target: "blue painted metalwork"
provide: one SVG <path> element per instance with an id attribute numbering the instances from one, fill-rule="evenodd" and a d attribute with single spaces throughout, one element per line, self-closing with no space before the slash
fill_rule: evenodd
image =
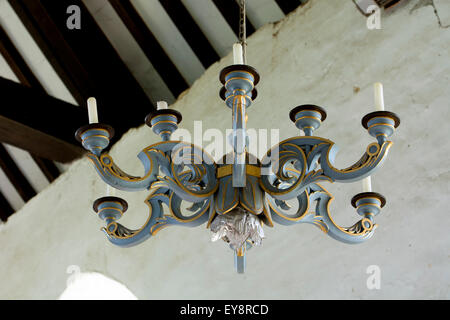
<path id="1" fill-rule="evenodd" d="M 109 144 L 110 140 L 114 134 L 114 130 L 110 126 L 102 124 L 89 124 L 78 129 L 75 135 L 76 139 L 81 142 L 83 147 L 88 150 L 99 157 L 102 152 Z"/>
<path id="2" fill-rule="evenodd" d="M 235 65 L 224 69 L 221 74 L 221 79 L 223 79 L 223 83 L 226 90 L 225 95 L 225 102 L 232 110 L 233 145 L 234 151 L 234 159 L 232 175 L 232 186 L 236 188 L 246 186 L 246 165 L 245 161 L 246 153 L 246 143 L 247 139 L 246 132 L 246 109 L 252 104 L 252 94 L 254 87 L 260 77 L 255 70 L 251 68 L 246 68 L 240 65 Z"/>
<path id="3" fill-rule="evenodd" d="M 313 224 L 334 239 L 347 243 L 361 243 L 372 236 L 377 226 L 374 222 L 374 217 L 379 214 L 386 201 L 380 194 L 371 192 L 358 194 L 351 201 L 361 219 L 352 226 L 345 228 L 336 224 L 331 217 L 329 207 L 334 197 L 318 183 L 325 182 L 353 182 L 373 174 L 383 163 L 392 144 L 388 139 L 401 122 L 395 114 L 385 111 L 373 112 L 363 118 L 362 124 L 378 142 L 369 144 L 361 158 L 348 168 L 338 169 L 333 165 L 338 149 L 332 141 L 312 135 L 327 117 L 324 108 L 312 105 L 305 105 L 294 108 L 289 117 L 306 135 L 288 139 L 271 149 L 260 161 L 247 153 L 246 111 L 256 97 L 255 86 L 259 80 L 259 75 L 253 68 L 245 65 L 232 65 L 221 71 L 220 79 L 223 85 L 220 95 L 232 112 L 233 133 L 231 139 L 233 146 L 232 163 L 216 164 L 213 159 L 200 148 L 189 143 L 169 140 L 171 135 L 177 128 L 181 120 L 181 113 L 171 109 L 159 110 L 146 117 L 146 122 L 163 140 L 142 150 L 138 156 L 144 167 L 144 176 L 138 177 L 129 175 L 119 168 L 104 150 L 113 134 L 112 128 L 102 124 L 93 124 L 80 128 L 76 134 L 77 138 L 89 152 L 88 157 L 104 182 L 118 189 L 127 191 L 150 190 L 145 202 L 149 208 L 148 219 L 140 229 L 132 230 L 117 222 L 127 209 L 126 201 L 115 197 L 99 198 L 93 208 L 106 223 L 104 231 L 109 241 L 121 247 L 134 246 L 151 237 L 164 228 L 171 225 L 195 227 L 206 223 L 208 228 L 215 217 L 227 214 L 239 208 L 258 217 L 262 224 L 272 227 L 274 222 L 285 226 L 303 223 Z M 255 244 L 248 239 L 243 246 L 235 249 L 235 268 L 240 273 L 244 272 L 246 263 L 245 252 Z M 183 211 L 182 201 L 192 204 Z"/>

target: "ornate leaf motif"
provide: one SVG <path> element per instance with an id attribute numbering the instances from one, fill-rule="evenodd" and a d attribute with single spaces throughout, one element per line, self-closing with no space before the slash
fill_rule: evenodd
<path id="1" fill-rule="evenodd" d="M 337 148 L 333 142 L 322 138 L 308 136 L 292 138 L 282 142 L 270 151 L 262 161 L 266 167 L 278 172 L 275 172 L 261 177 L 261 186 L 266 192 L 266 205 L 274 221 L 286 225 L 302 223 L 309 223 L 318 227 L 336 240 L 348 243 L 359 243 L 370 238 L 376 228 L 372 221 L 365 218 L 360 220 L 350 227 L 342 227 L 336 224 L 330 215 L 329 206 L 333 199 L 331 195 L 317 183 L 321 181 L 333 181 L 349 182 L 358 180 L 373 173 L 382 163 L 392 143 L 387 141 L 380 145 L 376 143 L 370 144 L 364 154 L 356 163 L 345 169 L 336 169 L 333 164 L 337 153 Z M 295 199 L 299 208 L 295 211 L 286 200 Z M 278 151 L 278 158 L 272 155 Z"/>
<path id="2" fill-rule="evenodd" d="M 326 225 L 328 230 L 327 234 L 331 237 L 339 241 L 352 244 L 365 241 L 371 237 L 376 229 L 376 225 L 375 225 L 365 226 L 363 222 L 368 219 L 362 219 L 350 227 L 341 227 L 335 223 L 330 214 L 329 206 L 334 199 L 331 194 L 318 184 L 313 184 L 311 187 L 311 193 L 310 202 L 316 202 L 316 215 L 321 217 L 322 221 Z"/>
<path id="3" fill-rule="evenodd" d="M 315 170 L 318 165 L 318 160 L 325 147 L 331 144 L 322 140 L 316 141 L 308 137 L 307 140 L 302 137 L 298 137 L 298 141 L 291 139 L 281 143 L 270 151 L 262 161 L 265 172 L 270 174 L 262 175 L 261 180 L 261 186 L 268 194 L 278 200 L 287 200 L 292 199 L 305 192 L 309 184 L 317 181 L 326 180 L 330 180 L 330 178 L 324 175 L 322 170 Z"/>
<path id="4" fill-rule="evenodd" d="M 282 207 L 278 201 L 267 195 L 266 198 L 273 220 L 283 225 L 291 225 L 303 223 L 313 224 L 331 237 L 342 242 L 349 243 L 357 243 L 362 242 L 370 238 L 376 228 L 376 225 L 365 226 L 364 223 L 367 223 L 366 219 L 361 219 L 352 226 L 347 228 L 337 225 L 332 218 L 329 211 L 329 206 L 334 198 L 324 188 L 319 185 L 314 183 L 301 195 L 297 197 L 298 206 L 298 210 L 294 213 Z M 316 209 L 313 211 L 309 210 Z"/>
<path id="5" fill-rule="evenodd" d="M 278 156 L 274 158 L 275 153 L 273 148 L 262 161 L 263 167 L 270 174 L 263 174 L 260 179 L 248 175 L 246 188 L 233 188 L 231 176 L 227 176 L 218 181 L 216 177 L 216 166 L 213 160 L 205 157 L 203 150 L 193 145 L 182 142 L 169 141 L 156 144 L 145 149 L 138 155 L 144 166 L 145 174 L 142 178 L 128 175 L 117 166 L 109 156 L 90 156 L 104 180 L 122 190 L 150 189 L 151 193 L 146 201 L 150 211 L 147 221 L 140 229 L 132 230 L 114 221 L 104 229 L 110 241 L 121 246 L 129 246 L 138 244 L 167 226 L 176 225 L 193 227 L 207 222 L 211 223 L 215 213 L 224 214 L 239 206 L 254 214 L 264 213 L 264 217 L 271 223 L 271 219 L 281 224 L 288 225 L 300 223 L 311 223 L 337 240 L 349 243 L 358 243 L 371 237 L 376 226 L 369 222 L 361 220 L 346 229 L 335 224 L 329 213 L 329 205 L 334 198 L 316 182 L 323 181 L 352 181 L 370 174 L 381 164 L 392 143 L 386 142 L 379 146 L 369 145 L 366 152 L 354 165 L 342 170 L 337 169 L 332 165 L 338 149 L 332 141 L 315 137 L 296 137 L 282 142 L 277 148 Z M 295 209 L 286 201 L 294 198 L 299 206 Z M 181 206 L 184 201 L 191 203 L 186 207 Z M 168 213 L 164 214 L 164 205 Z M 315 207 L 315 212 L 310 210 Z"/>
<path id="6" fill-rule="evenodd" d="M 114 231 L 110 231 L 109 233 L 107 228 L 104 228 L 104 231 L 110 236 L 121 238 L 127 238 L 132 236 L 138 231 L 136 230 L 132 230 L 127 228 L 121 224 L 120 223 L 116 223 L 110 226 L 114 228 Z"/>
<path id="7" fill-rule="evenodd" d="M 387 141 L 380 146 L 376 143 L 369 145 L 366 152 L 363 155 L 355 164 L 343 170 L 337 169 L 333 165 L 338 148 L 334 143 L 326 139 L 306 136 L 308 137 L 297 137 L 286 140 L 282 142 L 277 146 L 271 149 L 263 159 L 263 172 L 267 173 L 261 177 L 261 185 L 265 192 L 271 196 L 279 200 L 287 200 L 292 199 L 306 190 L 310 184 L 322 181 L 328 181 L 332 182 L 336 181 L 347 182 L 358 180 L 373 173 L 382 163 L 392 143 Z"/>
<path id="8" fill-rule="evenodd" d="M 112 173 L 122 186 L 129 182 L 145 181 L 147 187 L 151 192 L 145 203 L 150 207 L 149 217 L 143 226 L 137 230 L 131 230 L 116 222 L 112 222 L 104 230 L 110 241 L 119 246 L 130 246 L 138 244 L 168 226 L 175 225 L 193 227 L 207 222 L 214 209 L 214 193 L 217 189 L 218 183 L 216 176 L 216 166 L 212 159 L 204 161 L 206 156 L 202 149 L 188 143 L 169 141 L 151 146 L 143 150 L 140 157 L 146 170 L 146 176 L 142 178 L 134 177 L 132 179 L 115 165 L 111 159 L 106 161 L 107 165 L 100 167 L 104 177 L 109 178 Z M 183 200 L 192 204 L 185 209 L 182 207 Z M 168 214 L 164 214 L 163 206 L 167 207 Z"/>

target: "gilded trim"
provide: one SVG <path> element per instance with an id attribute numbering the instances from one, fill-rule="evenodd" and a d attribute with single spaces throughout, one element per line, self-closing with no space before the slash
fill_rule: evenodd
<path id="1" fill-rule="evenodd" d="M 219 179 L 228 176 L 232 175 L 233 167 L 233 165 L 226 165 L 217 168 L 217 178 Z M 250 176 L 253 176 L 258 178 L 261 177 L 261 169 L 259 166 L 249 165 L 251 164 L 246 164 L 246 174 Z"/>
<path id="2" fill-rule="evenodd" d="M 242 80 L 246 81 L 251 84 L 252 90 L 254 89 L 254 84 L 252 80 L 242 77 L 234 77 L 232 78 L 231 78 L 227 81 L 225 82 L 224 86 L 227 87 L 227 86 L 230 81 L 237 80 Z M 228 91 L 228 88 L 227 89 Z"/>

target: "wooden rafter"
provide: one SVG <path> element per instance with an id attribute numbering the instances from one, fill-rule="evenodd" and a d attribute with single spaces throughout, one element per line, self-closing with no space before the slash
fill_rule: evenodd
<path id="1" fill-rule="evenodd" d="M 240 15 L 239 16 L 240 10 L 239 6 L 236 1 L 222 0 L 213 0 L 214 3 L 231 28 L 233 30 L 237 37 L 239 37 Z M 247 37 L 254 33 L 255 29 L 247 17 L 246 22 L 246 31 Z"/>
<path id="2" fill-rule="evenodd" d="M 202 32 L 190 14 L 181 1 L 159 0 L 161 4 L 177 28 L 199 59 L 205 68 L 209 67 L 210 65 L 219 60 L 219 56 Z"/>
<path id="3" fill-rule="evenodd" d="M 90 81 L 87 73 L 56 26 L 46 12 L 40 1 L 14 0 L 8 0 L 10 4 L 30 34 L 68 89 L 79 105 L 83 105 L 86 96 L 88 96 L 93 87 Z M 69 72 L 73 69 L 74 73 Z"/>
<path id="4" fill-rule="evenodd" d="M 112 6 L 133 37 L 136 41 L 155 69 L 164 81 L 171 92 L 176 97 L 188 88 L 188 84 L 159 43 L 129 0 L 109 0 L 109 2 Z"/>
<path id="5" fill-rule="evenodd" d="M 0 53 L 4 58 L 13 72 L 22 84 L 31 87 L 44 91 L 44 89 L 24 60 L 0 24 Z"/>
<path id="6" fill-rule="evenodd" d="M 21 83 L 27 86 L 35 88 L 45 92 L 43 87 L 26 63 L 2 27 L 0 25 L 0 52 L 5 59 L 11 69 Z M 38 157 L 38 156 L 31 154 L 32 158 L 39 167 L 50 183 L 58 177 L 60 173 L 58 169 L 52 161 Z"/>
<path id="7" fill-rule="evenodd" d="M 25 177 L 14 161 L 9 154 L 5 147 L 0 143 L 0 167 L 6 175 L 17 191 L 23 200 L 26 202 L 36 195 L 36 192 Z"/>
<path id="8" fill-rule="evenodd" d="M 50 135 L 44 133 L 40 131 L 0 115 L 0 138 L 2 142 L 10 144 L 27 151 L 41 158 L 48 159 L 63 163 L 68 163 L 80 157 L 84 154 L 84 150 L 81 148 Z"/>
<path id="9" fill-rule="evenodd" d="M 50 96 L 38 89 L 31 88 L 7 79 L 0 77 L 0 86 L 2 89 L 2 108 L 0 108 L 0 115 L 27 126 L 53 136 L 68 143 L 76 143 L 74 139 L 74 133 L 81 125 L 87 122 L 87 116 L 83 109 L 74 105 Z"/>
<path id="10" fill-rule="evenodd" d="M 39 157 L 35 155 L 31 154 L 31 156 L 34 161 L 40 169 L 50 183 L 54 181 L 60 175 L 60 171 L 59 170 L 54 163 L 50 160 Z"/>
<path id="11" fill-rule="evenodd" d="M 300 6 L 301 4 L 306 2 L 307 1 L 295 0 L 275 0 L 278 5 L 286 16 L 288 14 Z"/>
<path id="12" fill-rule="evenodd" d="M 0 88 L 2 88 L 2 108 L 0 108 L 0 141 L 16 146 L 37 156 L 47 159 L 64 163 L 72 161 L 84 153 L 83 149 L 75 144 L 74 133 L 80 125 L 78 124 L 87 122 L 84 110 L 71 104 L 52 97 L 40 91 L 0 77 Z"/>
<path id="13" fill-rule="evenodd" d="M 9 216 L 10 216 L 14 213 L 14 209 L 13 209 L 8 201 L 5 197 L 1 191 L 0 193 L 0 220 L 4 222 L 6 222 Z"/>
<path id="14" fill-rule="evenodd" d="M 96 97 L 98 102 L 99 120 L 114 127 L 116 134 L 114 141 L 130 128 L 143 124 L 146 115 L 155 109 L 150 100 L 126 66 L 92 17 L 81 0 L 43 0 L 39 1 L 31 0 L 8 0 L 11 5 L 29 32 L 66 86 L 75 98 L 80 106 L 85 107 L 87 98 L 91 96 Z M 77 5 L 81 11 L 81 29 L 68 29 L 66 23 L 69 16 L 66 11 L 70 5 Z M 78 123 L 77 128 L 87 123 L 86 118 Z M 64 117 L 64 121 L 68 118 Z"/>

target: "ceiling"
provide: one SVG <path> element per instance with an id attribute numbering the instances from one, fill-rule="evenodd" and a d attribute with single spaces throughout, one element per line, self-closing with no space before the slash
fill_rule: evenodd
<path id="1" fill-rule="evenodd" d="M 116 131 L 115 140 L 130 128 L 138 126 L 159 100 L 166 100 L 170 104 L 199 78 L 209 66 L 230 53 L 232 46 L 237 40 L 239 21 L 239 5 L 233 0 L 28 0 L 0 0 L 0 89 L 3 104 L 0 110 L 0 219 L 4 221 L 61 174 L 69 163 L 84 153 L 72 136 L 77 128 L 87 123 L 86 101 L 91 95 L 97 98 L 100 121 L 112 125 Z M 267 23 L 278 21 L 306 1 L 298 0 L 247 0 L 247 36 Z M 75 4 L 80 10 L 80 29 L 68 29 L 67 22 L 74 12 L 67 8 Z M 123 117 L 124 106 L 128 116 Z"/>

